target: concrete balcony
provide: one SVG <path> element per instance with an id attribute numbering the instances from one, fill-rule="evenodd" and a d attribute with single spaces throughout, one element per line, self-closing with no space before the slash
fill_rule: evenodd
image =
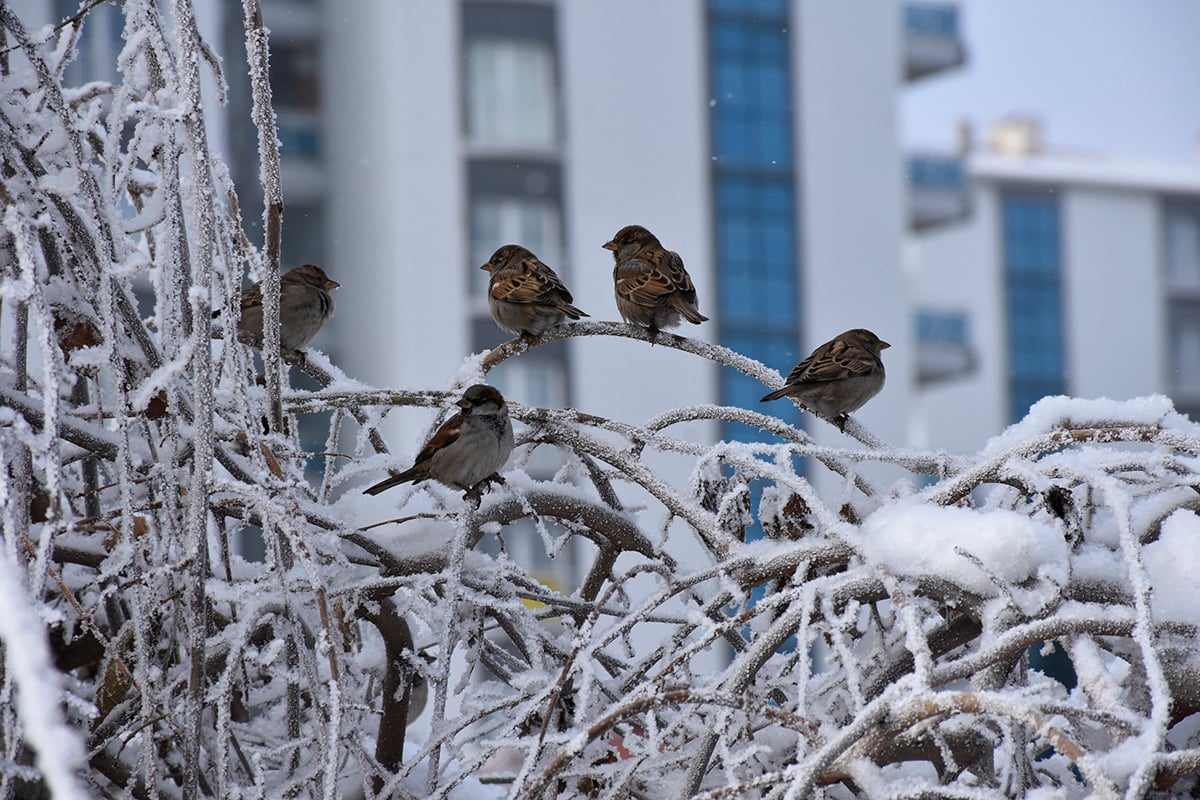
<path id="1" fill-rule="evenodd" d="M 958 5 L 949 3 L 906 3 L 903 7 L 903 23 L 905 39 L 903 50 L 905 80 L 912 81 L 963 65 L 966 60 L 966 49 L 961 37 Z"/>
<path id="2" fill-rule="evenodd" d="M 968 217 L 972 210 L 971 183 L 962 159 L 956 156 L 919 154 L 908 157 L 907 172 L 909 186 L 910 230 L 921 231 L 938 226 L 960 221 Z"/>
<path id="3" fill-rule="evenodd" d="M 916 312 L 918 381 L 923 385 L 961 378 L 972 373 L 976 367 L 977 357 L 970 340 L 968 315 L 963 312 L 923 309 Z"/>

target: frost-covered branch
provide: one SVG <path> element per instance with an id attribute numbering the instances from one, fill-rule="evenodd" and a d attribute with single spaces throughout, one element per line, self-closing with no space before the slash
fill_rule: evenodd
<path id="1" fill-rule="evenodd" d="M 452 411 L 462 385 L 544 343 L 577 336 L 627 338 L 741 372 L 775 389 L 780 373 L 724 347 L 607 321 L 566 325 L 471 358 L 441 387 L 364 386 L 321 352 L 256 353 L 211 329 L 214 308 L 229 331 L 245 276 L 264 280 L 268 325 L 275 325 L 283 193 L 269 81 L 270 34 L 257 0 L 243 2 L 249 77 L 260 146 L 267 240 L 256 245 L 243 228 L 237 185 L 205 140 L 205 117 L 227 91 L 219 57 L 201 38 L 191 4 L 127 0 L 116 81 L 63 84 L 96 5 L 89 1 L 60 26 L 32 32 L 0 3 L 7 62 L 0 72 L 0 476 L 4 671 L 0 676 L 0 793 L 5 796 L 258 797 L 559 797 L 1147 796 L 1200 791 L 1200 636 L 1194 589 L 1200 526 L 1200 427 L 1159 396 L 1121 402 L 1047 398 L 976 454 L 931 452 L 884 443 L 850 419 L 845 444 L 830 448 L 758 407 L 682 406 L 647 420 L 606 418 L 587 408 L 536 408 L 509 397 L 518 443 L 499 483 L 477 499 L 429 480 L 367 498 L 359 485 L 415 455 L 385 436 L 387 415 Z M 683 422 L 738 422 L 764 432 L 766 441 L 707 441 L 684 434 Z M 296 434 L 307 414 L 330 420 L 315 446 Z M 285 386 L 289 368 L 313 376 L 323 388 L 309 393 Z M 1051 678 L 1038 663 L 1052 651 L 1070 664 Z M 214 74 L 214 97 L 200 91 L 203 70 Z M 889 484 L 871 479 L 875 464 L 888 465 Z"/>

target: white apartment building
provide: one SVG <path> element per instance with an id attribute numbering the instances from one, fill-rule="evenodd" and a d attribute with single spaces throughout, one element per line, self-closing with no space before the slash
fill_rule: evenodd
<path id="1" fill-rule="evenodd" d="M 955 309 L 970 320 L 974 370 L 964 379 L 927 385 L 918 398 L 918 443 L 970 453 L 1023 414 L 1038 397 L 1057 394 L 1121 399 L 1161 392 L 1173 398 L 1178 410 L 1195 416 L 1200 410 L 1200 164 L 1138 163 L 1120 159 L 1058 153 L 1043 147 L 1037 122 L 1018 119 L 997 126 L 985 148 L 966 157 L 970 214 L 955 224 L 921 231 L 912 238 L 909 253 L 923 307 Z"/>

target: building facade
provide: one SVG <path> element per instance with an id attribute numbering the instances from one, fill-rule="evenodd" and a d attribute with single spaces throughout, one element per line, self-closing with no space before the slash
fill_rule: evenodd
<path id="1" fill-rule="evenodd" d="M 1035 400 L 1054 394 L 1122 399 L 1156 393 L 1170 395 L 1179 411 L 1196 416 L 1200 405 L 1200 164 L 1151 164 L 1046 152 L 1032 137 L 1033 147 L 992 148 L 971 154 L 966 160 L 973 211 L 965 221 L 915 235 L 918 293 L 922 304 L 965 309 L 978 343 L 978 367 L 963 380 L 928 387 L 921 396 L 928 445 L 969 452 L 1024 415 Z"/>
<path id="2" fill-rule="evenodd" d="M 371 276 L 340 289 L 342 304 L 359 310 L 336 321 L 338 337 L 372 344 L 343 353 L 349 372 L 378 386 L 446 386 L 465 357 L 505 339 L 487 316 L 480 265 L 500 243 L 523 242 L 559 272 L 593 319 L 614 319 L 610 255 L 599 247 L 622 225 L 640 222 L 683 256 L 711 322 L 679 332 L 729 345 L 785 373 L 815 345 L 849 327 L 869 326 L 895 346 L 887 353 L 890 381 L 881 399 L 862 411 L 864 422 L 895 442 L 905 439 L 916 329 L 898 252 L 909 214 L 904 164 L 897 137 L 895 95 L 903 83 L 906 46 L 944 39 L 928 16 L 910 21 L 902 9 L 867 16 L 829 3 L 770 0 L 650 4 L 629 0 L 598 4 L 519 0 L 465 0 L 445 4 L 329 3 L 322 28 L 324 91 L 329 258 L 339 274 Z M 678 404 L 725 403 L 755 407 L 765 388 L 691 357 L 634 341 L 591 337 L 536 349 L 496 373 L 496 382 L 522 403 L 575 406 L 635 423 Z M 916 45 L 926 63 L 961 64 L 961 47 L 942 57 Z M 722 433 L 715 426 L 699 424 L 687 435 L 710 442 Z M 425 420 L 404 434 L 419 435 Z"/>

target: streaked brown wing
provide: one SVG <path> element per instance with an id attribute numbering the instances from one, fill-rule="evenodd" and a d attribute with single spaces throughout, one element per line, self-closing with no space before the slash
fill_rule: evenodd
<path id="1" fill-rule="evenodd" d="M 694 294 L 695 290 L 693 283 L 683 264 L 682 258 L 675 251 L 663 250 L 659 267 L 672 289 L 684 294 Z"/>
<path id="2" fill-rule="evenodd" d="M 529 262 L 524 260 L 516 270 L 510 269 L 493 275 L 489 289 L 491 296 L 498 300 L 517 303 L 554 303 L 560 301 L 571 302 L 572 298 L 569 292 L 553 270 L 539 261 Z"/>
<path id="3" fill-rule="evenodd" d="M 414 462 L 414 467 L 432 458 L 435 453 L 457 440 L 461 434 L 462 416 L 457 414 L 444 423 L 418 453 Z"/>
<path id="4" fill-rule="evenodd" d="M 803 381 L 807 372 L 812 365 L 814 361 L 819 355 L 819 351 L 815 351 L 795 366 L 787 376 L 785 380 L 785 384 L 795 384 Z"/>
<path id="5" fill-rule="evenodd" d="M 875 358 L 866 350 L 855 345 L 850 345 L 839 339 L 822 346 L 796 368 L 788 379 L 788 383 L 799 382 L 824 382 L 868 375 L 876 369 Z"/>
<path id="6" fill-rule="evenodd" d="M 625 260 L 615 268 L 615 287 L 617 292 L 627 300 L 638 305 L 657 307 L 663 297 L 674 291 L 674 282 L 670 276 L 651 264 L 638 258 Z"/>

